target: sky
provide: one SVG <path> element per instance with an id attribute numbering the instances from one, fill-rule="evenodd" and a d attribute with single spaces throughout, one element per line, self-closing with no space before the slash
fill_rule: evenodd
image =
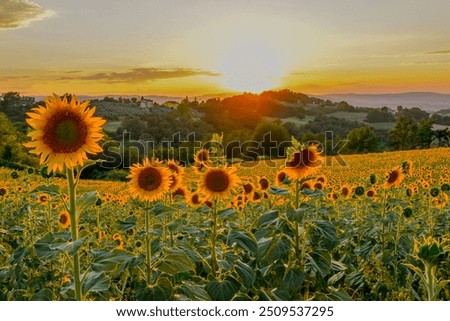
<path id="1" fill-rule="evenodd" d="M 245 92 L 260 92 L 264 90 L 285 88 L 308 94 L 428 92 L 450 93 L 450 1 L 446 0 L 316 0 L 226 0 L 76 0 L 0 0 L 0 92 L 17 91 L 24 95 L 45 95 L 69 93 L 81 95 L 142 95 L 195 96 Z"/>

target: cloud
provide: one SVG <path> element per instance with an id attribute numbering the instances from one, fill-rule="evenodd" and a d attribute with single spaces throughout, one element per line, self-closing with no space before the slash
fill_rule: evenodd
<path id="1" fill-rule="evenodd" d="M 436 51 L 428 52 L 425 54 L 430 55 L 450 55 L 450 50 L 444 50 L 442 51 Z"/>
<path id="2" fill-rule="evenodd" d="M 33 2 L 26 0 L 2 0 L 0 3 L 0 29 L 15 29 L 28 26 L 31 21 L 41 20 L 54 14 L 55 12 L 50 10 L 46 10 L 39 5 Z"/>
<path id="3" fill-rule="evenodd" d="M 99 73 L 78 78 L 84 80 L 96 80 L 111 83 L 134 83 L 164 79 L 179 78 L 204 75 L 205 76 L 218 76 L 221 74 L 198 69 L 182 68 L 136 68 L 129 71 L 123 72 L 119 72 Z"/>

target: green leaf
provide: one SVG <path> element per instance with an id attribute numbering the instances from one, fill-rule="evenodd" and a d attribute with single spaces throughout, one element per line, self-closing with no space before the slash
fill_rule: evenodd
<path id="1" fill-rule="evenodd" d="M 313 190 L 306 188 L 302 190 L 302 193 L 306 196 L 313 198 L 324 196 L 325 194 L 324 192 L 318 189 Z"/>
<path id="2" fill-rule="evenodd" d="M 52 291 L 48 288 L 45 288 L 38 292 L 33 295 L 30 299 L 30 301 L 52 301 L 53 299 L 53 295 Z"/>
<path id="3" fill-rule="evenodd" d="M 272 238 L 261 238 L 258 242 L 258 248 L 259 258 L 268 263 L 271 263 L 276 260 L 283 259 L 287 259 L 290 249 L 290 245 L 289 241 L 286 236 L 277 235 Z"/>
<path id="4" fill-rule="evenodd" d="M 270 211 L 269 211 L 262 214 L 258 221 L 258 225 L 259 227 L 267 225 L 271 225 L 278 217 L 278 211 L 274 210 Z"/>
<path id="5" fill-rule="evenodd" d="M 137 299 L 140 301 L 167 301 L 172 300 L 173 287 L 170 281 L 166 278 L 160 276 L 154 285 L 146 286 L 144 289 L 137 291 Z"/>
<path id="6" fill-rule="evenodd" d="M 96 204 L 97 200 L 97 195 L 96 191 L 92 191 L 86 193 L 77 199 L 76 203 L 77 203 L 78 212 L 80 213 L 84 210 Z"/>
<path id="7" fill-rule="evenodd" d="M 331 257 L 330 253 L 326 250 L 323 250 L 319 249 L 310 254 L 306 254 L 308 260 L 307 265 L 309 269 L 319 274 L 323 277 L 325 277 L 329 272 L 331 268 Z"/>
<path id="8" fill-rule="evenodd" d="M 94 259 L 92 266 L 92 270 L 96 272 L 105 272 L 112 271 L 119 268 L 119 270 L 123 269 L 124 265 L 130 265 L 136 261 L 137 259 L 133 254 L 127 251 L 118 249 L 115 249 L 111 251 L 103 250 L 92 252 Z"/>
<path id="9" fill-rule="evenodd" d="M 238 260 L 235 264 L 235 270 L 239 276 L 243 283 L 243 284 L 246 288 L 250 288 L 253 284 L 254 283 L 256 278 L 256 274 L 254 270 L 248 265 Z"/>
<path id="10" fill-rule="evenodd" d="M 241 286 L 239 282 L 235 278 L 228 276 L 225 280 L 221 281 L 214 280 L 208 283 L 205 288 L 207 292 L 213 300 L 220 301 L 227 301 L 231 300 L 233 296 L 237 293 Z"/>
<path id="11" fill-rule="evenodd" d="M 52 248 L 50 248 L 51 243 L 54 239 L 52 234 L 48 233 L 50 234 L 47 234 L 41 239 L 36 242 L 34 246 L 36 250 L 36 254 L 39 258 L 44 259 L 56 259 L 58 256 L 58 251 Z"/>
<path id="12" fill-rule="evenodd" d="M 236 212 L 234 208 L 228 208 L 223 210 L 222 210 L 218 212 L 218 216 L 223 219 L 223 218 L 235 216 Z"/>
<path id="13" fill-rule="evenodd" d="M 79 249 L 83 244 L 87 236 L 83 236 L 85 237 L 80 238 L 74 242 L 69 241 L 69 242 L 66 241 L 61 239 L 57 239 L 52 242 L 49 246 L 50 250 L 68 251 L 71 256 L 73 256 Z"/>
<path id="14" fill-rule="evenodd" d="M 305 215 L 305 212 L 309 210 L 309 208 L 303 207 L 301 207 L 297 209 L 295 209 L 291 207 L 292 208 L 289 208 L 286 214 L 287 217 L 289 221 L 293 221 L 295 222 L 302 223 L 303 219 Z"/>
<path id="15" fill-rule="evenodd" d="M 128 218 L 122 221 L 123 220 L 119 220 L 117 221 L 117 225 L 118 229 L 125 231 L 127 231 L 132 230 L 132 229 L 137 227 L 137 221 L 136 217 L 132 216 L 133 217 L 128 217 Z"/>
<path id="16" fill-rule="evenodd" d="M 29 193 L 44 193 L 48 194 L 52 196 L 56 196 L 61 194 L 61 188 L 59 185 L 53 184 L 48 186 L 46 185 L 42 185 L 38 186 L 32 191 Z"/>
<path id="17" fill-rule="evenodd" d="M 188 298 L 195 301 L 210 301 L 211 299 L 207 292 L 200 285 L 189 282 L 185 282 L 179 286 L 179 291 L 183 294 Z"/>
<path id="18" fill-rule="evenodd" d="M 93 271 L 91 271 L 85 276 L 83 284 L 83 293 L 86 294 L 89 292 L 98 292 L 107 291 L 110 287 L 111 282 L 109 278 L 105 276 L 103 272 L 101 273 Z"/>
<path id="19" fill-rule="evenodd" d="M 171 248 L 173 249 L 166 249 L 164 257 L 162 258 L 156 263 L 155 268 L 160 271 L 170 275 L 175 275 L 184 272 L 195 271 L 195 265 L 186 253 L 179 249 Z"/>
<path id="20" fill-rule="evenodd" d="M 240 247 L 248 251 L 253 255 L 256 255 L 257 251 L 257 243 L 255 238 L 250 232 L 233 229 L 231 229 L 227 237 L 227 244 L 231 245 L 236 244 Z"/>
<path id="21" fill-rule="evenodd" d="M 278 195 L 288 195 L 290 194 L 289 190 L 285 189 L 275 186 L 271 186 L 269 190 L 269 194 Z"/>
<path id="22" fill-rule="evenodd" d="M 290 268 L 286 273 L 283 279 L 281 286 L 282 289 L 286 290 L 290 293 L 292 294 L 298 291 L 301 287 L 305 279 L 305 274 L 300 269 L 296 268 Z"/>

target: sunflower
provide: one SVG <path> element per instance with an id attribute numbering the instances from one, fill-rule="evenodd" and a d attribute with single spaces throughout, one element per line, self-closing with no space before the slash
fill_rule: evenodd
<path id="1" fill-rule="evenodd" d="M 287 179 L 287 175 L 285 171 L 280 171 L 276 174 L 275 183 L 278 186 L 285 183 Z"/>
<path id="2" fill-rule="evenodd" d="M 323 157 L 317 150 L 317 146 L 311 146 L 304 149 L 293 153 L 292 158 L 288 161 L 286 161 L 285 167 L 285 171 L 290 178 L 299 180 L 313 174 L 317 172 L 318 168 L 323 164 Z"/>
<path id="3" fill-rule="evenodd" d="M 261 190 L 263 191 L 268 189 L 270 185 L 270 184 L 269 180 L 265 177 L 261 177 L 260 179 L 259 177 L 258 183 L 260 187 Z"/>
<path id="4" fill-rule="evenodd" d="M 34 129 L 27 135 L 31 138 L 31 142 L 25 143 L 26 147 L 31 148 L 30 153 L 37 154 L 40 158 L 40 164 L 47 164 L 51 171 L 62 171 L 65 167 L 74 167 L 78 165 L 83 165 L 88 158 L 86 154 L 97 154 L 103 150 L 98 143 L 103 137 L 101 130 L 106 121 L 99 117 L 93 117 L 96 107 L 88 109 L 89 102 L 82 103 L 73 96 L 69 104 L 66 95 L 62 99 L 55 95 L 52 97 L 48 97 L 45 102 L 46 106 L 39 106 L 26 114 L 30 117 L 25 121 Z"/>
<path id="5" fill-rule="evenodd" d="M 1 189 L 0 187 L 0 196 L 3 196 L 7 194 L 7 192 L 6 188 L 2 187 Z"/>
<path id="6" fill-rule="evenodd" d="M 176 174 L 180 176 L 183 175 L 184 171 L 184 168 L 181 166 L 180 165 L 178 161 L 172 160 L 168 160 L 167 162 L 167 166 L 169 170 Z"/>
<path id="7" fill-rule="evenodd" d="M 169 190 L 173 192 L 174 191 L 180 186 L 182 182 L 181 180 L 181 176 L 177 174 L 173 173 L 171 173 L 170 176 L 171 182 L 169 186 Z"/>
<path id="8" fill-rule="evenodd" d="M 190 194 L 187 200 L 188 201 L 188 205 L 192 207 L 196 207 L 202 204 L 203 203 L 203 199 L 201 198 L 200 194 L 195 192 L 195 193 Z"/>
<path id="9" fill-rule="evenodd" d="M 326 176 L 322 175 L 318 177 L 317 176 L 316 182 L 320 182 L 321 183 L 323 187 L 326 186 L 328 181 Z"/>
<path id="10" fill-rule="evenodd" d="M 342 196 L 346 199 L 349 198 L 352 191 L 352 188 L 351 187 L 347 185 L 343 185 L 341 188 L 341 192 Z"/>
<path id="11" fill-rule="evenodd" d="M 386 173 L 386 178 L 385 187 L 392 187 L 390 186 L 398 187 L 401 183 L 403 181 L 404 175 L 401 168 L 397 167 Z"/>
<path id="12" fill-rule="evenodd" d="M 228 197 L 231 190 L 241 181 L 236 174 L 236 167 L 226 167 L 224 168 L 211 168 L 206 171 L 201 180 L 200 185 L 200 190 L 206 195 L 208 199 L 211 198 L 222 199 Z"/>
<path id="13" fill-rule="evenodd" d="M 376 191 L 373 189 L 369 189 L 368 191 L 367 189 L 366 195 L 368 198 L 372 198 L 376 195 Z"/>
<path id="14" fill-rule="evenodd" d="M 247 195 L 252 193 L 255 189 L 255 186 L 250 182 L 246 182 L 248 183 L 243 184 L 243 193 Z"/>
<path id="15" fill-rule="evenodd" d="M 130 187 L 131 194 L 136 196 L 145 201 L 154 201 L 162 198 L 165 193 L 169 191 L 170 186 L 172 182 L 170 171 L 164 167 L 162 163 L 156 160 L 143 159 L 145 160 L 140 164 L 134 164 L 131 168 L 129 178 L 131 178 Z"/>
<path id="16" fill-rule="evenodd" d="M 64 211 L 60 214 L 59 219 L 59 225 L 60 227 L 65 229 L 69 227 L 70 225 L 70 216 L 68 212 L 66 211 Z"/>
<path id="17" fill-rule="evenodd" d="M 183 187 L 178 187 L 177 189 L 172 192 L 172 197 L 174 197 L 175 199 L 176 196 L 184 198 L 186 197 L 187 193 L 186 189 Z"/>
<path id="18" fill-rule="evenodd" d="M 48 200 L 48 195 L 46 194 L 40 194 L 38 197 L 38 199 L 39 203 L 43 205 L 47 204 Z"/>
<path id="19" fill-rule="evenodd" d="M 300 189 L 301 190 L 307 189 L 314 190 L 314 184 L 310 181 L 306 181 L 301 184 Z"/>
<path id="20" fill-rule="evenodd" d="M 210 161 L 210 155 L 208 150 L 206 149 L 200 149 L 196 154 L 194 158 L 195 162 L 199 163 L 208 164 Z"/>

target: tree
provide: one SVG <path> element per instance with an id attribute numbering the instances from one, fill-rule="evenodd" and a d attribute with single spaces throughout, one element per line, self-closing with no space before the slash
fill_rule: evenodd
<path id="1" fill-rule="evenodd" d="M 417 131 L 417 143 L 420 148 L 430 148 L 431 143 L 434 139 L 435 134 L 433 130 L 433 120 L 431 119 L 423 119 L 419 124 Z"/>
<path id="2" fill-rule="evenodd" d="M 378 138 L 373 128 L 369 127 L 362 127 L 353 129 L 348 133 L 347 138 L 348 142 L 346 147 L 349 152 L 356 153 L 364 153 L 373 152 L 377 151 L 378 147 Z"/>
<path id="3" fill-rule="evenodd" d="M 438 145 L 439 147 L 444 146 L 444 142 L 447 146 L 450 146 L 450 132 L 448 128 L 444 128 L 446 129 L 436 130 L 434 131 L 434 135 L 437 140 L 438 138 Z"/>
<path id="4" fill-rule="evenodd" d="M 401 150 L 411 149 L 416 147 L 416 142 L 417 144 L 416 137 L 417 125 L 415 121 L 409 117 L 401 116 L 397 120 L 393 129 L 390 130 L 389 135 L 389 141 L 392 146 L 396 149 Z"/>
<path id="5" fill-rule="evenodd" d="M 286 128 L 279 122 L 275 121 L 264 121 L 259 124 L 255 129 L 252 140 L 260 143 L 259 153 L 263 155 L 270 156 L 280 157 L 284 155 L 284 148 L 288 146 L 285 145 L 286 142 L 290 141 L 288 132 Z"/>
<path id="6" fill-rule="evenodd" d="M 385 110 L 384 107 L 381 109 L 373 109 L 368 112 L 365 121 L 369 123 L 389 122 L 393 122 L 395 121 L 395 117 L 389 112 L 387 106 Z"/>

